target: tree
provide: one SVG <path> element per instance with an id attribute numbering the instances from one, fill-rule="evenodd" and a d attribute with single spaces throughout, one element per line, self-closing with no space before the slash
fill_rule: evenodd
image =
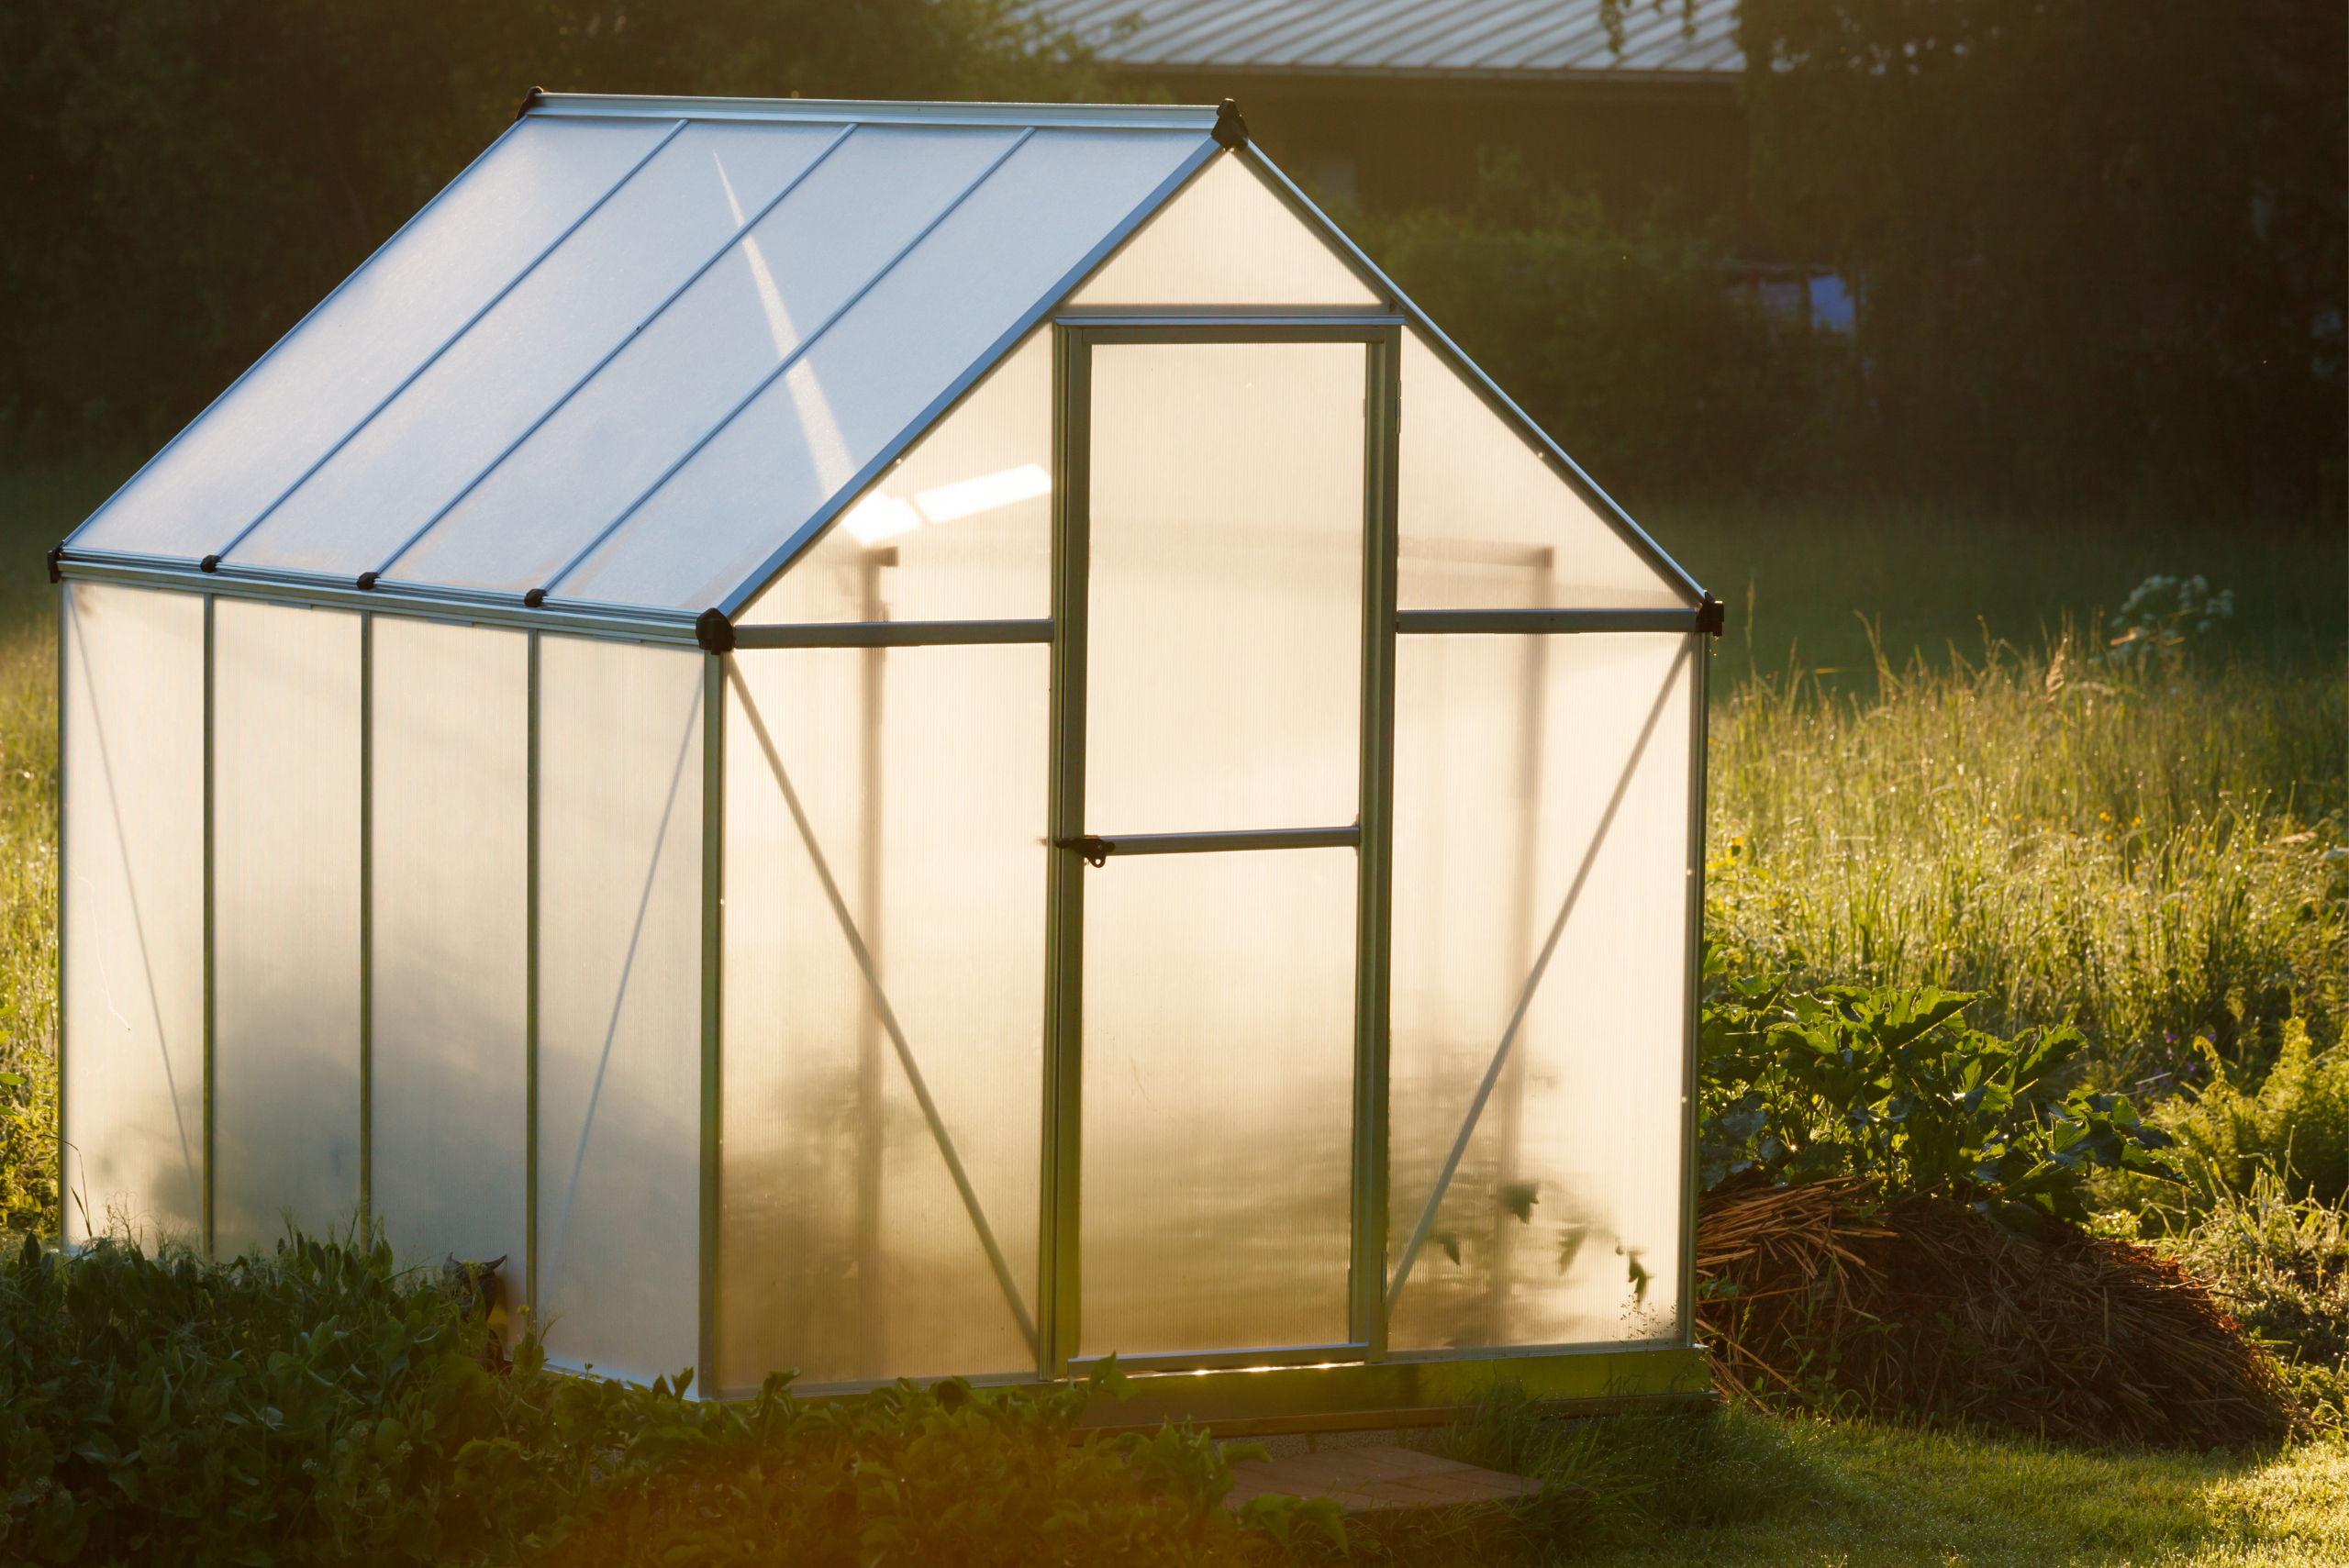
<path id="1" fill-rule="evenodd" d="M 1923 486 L 2069 501 L 2187 497 L 2222 510 L 2301 508 L 2340 484 L 2343 423 L 2344 16 L 2336 0 L 1744 0 L 1741 21 L 1759 204 L 1795 251 L 1831 260 L 1857 287 L 1867 391 L 1888 470 Z"/>
<path id="2" fill-rule="evenodd" d="M 1084 51 L 1004 0 L 50 0 L 0 11 L 0 442 L 158 439 L 189 418 L 503 129 L 527 89 L 821 96 L 1065 99 L 1101 92 Z"/>

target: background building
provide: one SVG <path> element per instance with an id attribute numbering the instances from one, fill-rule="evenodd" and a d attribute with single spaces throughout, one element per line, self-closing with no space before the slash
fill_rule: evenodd
<path id="1" fill-rule="evenodd" d="M 1609 37 L 1598 0 L 1039 0 L 1037 9 L 1088 43 L 1113 74 L 1186 103 L 1235 98 L 1268 154 L 1322 196 L 1386 210 L 1464 203 L 1475 189 L 1478 151 L 1517 150 L 1536 178 L 1595 191 L 1615 213 L 1641 210 L 1654 191 L 1676 190 L 1692 216 L 1744 212 L 1748 157 L 1735 0 L 1625 0 L 1620 42 Z"/>

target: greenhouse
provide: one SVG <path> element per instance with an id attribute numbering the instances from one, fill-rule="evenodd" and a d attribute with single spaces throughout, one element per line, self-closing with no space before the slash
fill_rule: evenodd
<path id="1" fill-rule="evenodd" d="M 531 96 L 511 128 L 50 555 L 62 592 L 62 1173 L 72 1240 L 110 1230 L 234 1256 L 300 1229 L 379 1225 L 404 1262 L 487 1261 L 559 1365 L 735 1396 L 785 1370 L 813 1394 L 900 1377 L 1053 1381 L 1115 1355 L 1141 1392 L 1100 1418 L 1332 1426 L 1433 1418 L 1503 1372 L 1555 1398 L 1664 1393 L 1704 1380 L 1691 1332 L 1693 1085 L 1706 664 L 1720 610 L 1250 144 L 1236 109 Z"/>

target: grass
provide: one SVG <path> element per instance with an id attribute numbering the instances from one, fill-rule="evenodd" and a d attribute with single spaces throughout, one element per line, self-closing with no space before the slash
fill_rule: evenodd
<path id="1" fill-rule="evenodd" d="M 2283 1018 L 2302 1017 L 2320 1049 L 2338 1040 L 2349 963 L 2349 880 L 2341 875 L 2349 692 L 2340 673 L 2289 672 L 2246 661 L 2108 668 L 2076 638 L 2035 653 L 1998 647 L 1937 668 L 1883 669 L 1871 689 L 1837 694 L 1795 676 L 1753 678 L 1726 695 L 1713 714 L 1709 817 L 1711 935 L 1760 962 L 1831 978 L 1988 992 L 1971 1021 L 1995 1033 L 2043 1023 L 2075 1023 L 2088 1035 L 2103 1083 L 2125 1086 L 2201 1071 L 2198 1036 L 2234 1060 L 2275 1051 Z"/>
<path id="2" fill-rule="evenodd" d="M 1988 1436 L 1728 1413 L 1717 1419 L 1747 1431 L 1723 1443 L 1745 1450 L 1762 1492 L 1727 1518 L 1675 1517 L 1679 1493 L 1660 1485 L 1644 1509 L 1652 1518 L 1618 1527 L 1639 1539 L 1611 1541 L 1575 1560 L 1596 1564 L 1830 1565 L 1964 1565 L 2329 1563 L 2349 1559 L 2349 1450 L 2334 1440 L 2262 1453 L 2086 1451 Z"/>
<path id="3" fill-rule="evenodd" d="M 1468 1428 L 1449 1432 L 1439 1445 L 1456 1458 L 1545 1478 L 1552 1498 L 1506 1520 L 1471 1513 L 1357 1516 L 1353 1562 L 1422 1568 L 1530 1563 L 1708 1565 L 1714 1568 L 1860 1568 L 1875 1564 L 2020 1565 L 2316 1564 L 2349 1559 L 2349 1447 L 2337 1439 L 2245 1452 L 2093 1451 L 1969 1431 L 1902 1428 L 1854 1419 L 1829 1421 L 1732 1405 L 1704 1415 L 1618 1417 L 1570 1426 L 1542 1419 L 1507 1396 L 1487 1403 Z"/>
<path id="4" fill-rule="evenodd" d="M 11 1229 L 55 1229 L 57 961 L 57 856 L 56 606 L 40 555 L 119 481 L 117 462 L 83 462 L 0 473 L 0 1072 L 21 1078 L 19 1084 L 0 1084 L 0 1224 Z"/>
<path id="5" fill-rule="evenodd" d="M 2349 625 L 2349 541 L 2339 526 L 2210 528 L 2190 520 L 2075 521 L 1990 517 L 1926 505 L 1681 504 L 1643 510 L 1640 521 L 1700 582 L 1730 606 L 1730 631 L 1719 646 L 1716 685 L 1732 688 L 1753 674 L 1800 671 L 1842 691 L 1873 685 L 1877 647 L 1897 669 L 1919 656 L 1938 665 L 1955 649 L 1975 657 L 1987 639 L 2035 650 L 2069 621 L 2094 628 L 2148 575 L 2200 573 L 2237 594 L 2232 641 L 2244 656 L 2290 669 L 2339 668 Z"/>

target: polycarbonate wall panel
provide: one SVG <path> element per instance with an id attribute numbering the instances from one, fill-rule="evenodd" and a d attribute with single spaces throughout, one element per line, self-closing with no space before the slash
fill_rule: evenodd
<path id="1" fill-rule="evenodd" d="M 745 608 L 737 624 L 890 619 L 1030 618 L 1050 615 L 1052 348 L 1048 328 L 1030 336 L 871 486 L 807 554 Z"/>
<path id="2" fill-rule="evenodd" d="M 703 752 L 700 653 L 547 636 L 540 649 L 539 1300 L 551 1352 L 567 1364 L 645 1381 L 694 1364 L 697 1352 L 700 1104 L 700 972 Z"/>
<path id="3" fill-rule="evenodd" d="M 62 1093 L 67 1191 L 62 1218 L 68 1240 L 123 1230 L 150 1246 L 162 1238 L 201 1243 L 203 1134 L 203 793 L 204 609 L 202 598 L 77 582 L 64 589 L 64 682 L 62 723 L 64 966 Z"/>
<path id="4" fill-rule="evenodd" d="M 1044 129 L 1030 139 L 811 346 L 804 361 L 765 392 L 558 588 L 565 597 L 700 609 L 745 585 L 801 524 L 836 495 L 1031 313 L 1055 296 L 1072 272 L 1203 144 L 1197 133 Z"/>
<path id="5" fill-rule="evenodd" d="M 1356 867 L 1350 849 L 1116 857 L 1085 875 L 1080 1342 L 1085 1356 L 1341 1343 L 1347 1340 Z"/>
<path id="6" fill-rule="evenodd" d="M 946 1146 L 959 1158 L 1031 1323 L 1037 1312 L 1048 649 L 1012 646 L 743 652 L 732 656 L 808 819 L 802 835 L 738 694 L 729 690 L 727 794 L 720 1386 L 739 1389 L 795 1367 L 808 1385 L 897 1376 L 1032 1372 L 1036 1356 L 949 1171 Z M 817 868 L 821 858 L 939 1112 L 946 1144 L 928 1120 Z"/>
<path id="7" fill-rule="evenodd" d="M 1553 928 L 1572 897 L 1559 940 L 1389 1323 L 1395 1351 L 1659 1340 L 1675 1333 L 1682 1217 L 1682 1105 L 1686 1015 L 1693 638 L 1599 633 L 1560 637 L 1413 636 L 1398 639 L 1392 974 L 1390 1269 L 1399 1261 Z"/>
<path id="8" fill-rule="evenodd" d="M 403 1262 L 507 1260 L 500 1275 L 515 1306 L 527 1299 L 527 1114 L 528 639 L 524 633 L 374 617 L 372 630 L 372 1208 Z"/>
<path id="9" fill-rule="evenodd" d="M 1364 354 L 1362 344 L 1106 344 L 1093 350 L 1091 554 L 1088 651 L 1086 830 L 1101 834 L 1345 826 L 1358 817 Z"/>
<path id="10" fill-rule="evenodd" d="M 1693 599 L 1638 552 L 1569 483 L 1562 471 L 1492 409 L 1414 328 L 1405 331 L 1401 368 L 1397 598 L 1400 610 L 1543 607 L 1686 607 Z"/>
<path id="11" fill-rule="evenodd" d="M 284 340 L 74 537 L 74 547 L 194 559 L 218 550 L 283 493 L 614 185 L 671 128 L 662 121 L 529 121 L 518 125 Z"/>
<path id="12" fill-rule="evenodd" d="M 401 581 L 523 590 L 544 584 L 651 486 L 878 272 L 1009 144 L 1018 132 L 1000 128 L 945 131 L 861 127 L 769 212 L 729 255 L 710 269 L 403 557 L 392 575 Z M 788 436 L 799 459 L 844 484 L 854 470 L 818 388 L 796 372 L 774 389 L 803 417 Z M 661 547 L 688 564 L 709 560 L 711 549 L 685 526 L 663 538 Z M 766 496 L 764 516 L 777 543 L 805 514 Z"/>
<path id="13" fill-rule="evenodd" d="M 688 127 L 642 166 L 551 253 L 304 484 L 228 559 L 236 562 L 352 573 L 379 569 L 615 348 L 818 153 L 838 131 L 827 126 L 707 123 Z"/>
<path id="14" fill-rule="evenodd" d="M 1236 155 L 1221 153 L 1071 297 L 1070 304 L 1088 307 L 1127 305 L 1323 305 L 1378 307 L 1384 303 L 1336 251 Z"/>
<path id="15" fill-rule="evenodd" d="M 361 1195 L 360 965 L 361 628 L 358 615 L 220 598 L 214 606 L 215 1245 L 223 1255 L 273 1243 L 288 1221 L 314 1236 L 353 1222 Z"/>

